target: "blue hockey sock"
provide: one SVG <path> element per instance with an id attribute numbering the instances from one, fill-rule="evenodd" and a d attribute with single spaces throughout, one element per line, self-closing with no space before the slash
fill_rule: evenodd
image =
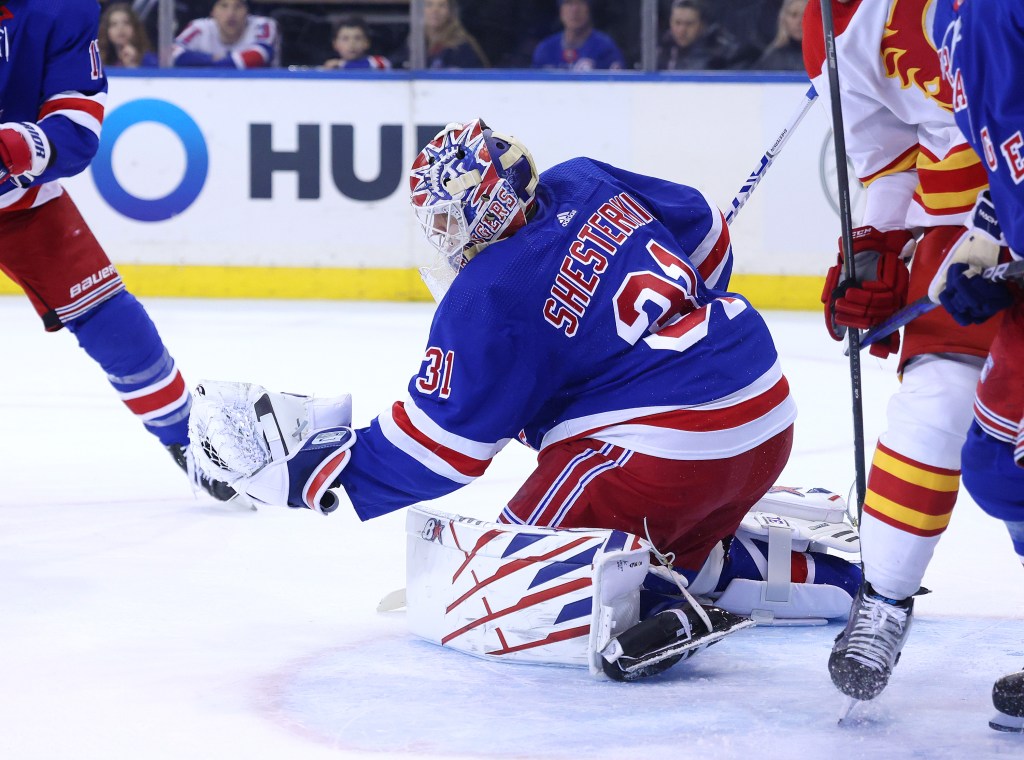
<path id="1" fill-rule="evenodd" d="M 188 443 L 188 417 L 191 404 L 191 396 L 179 371 L 163 344 L 154 324 L 141 304 L 128 291 L 121 291 L 77 319 L 69 321 L 66 326 L 76 337 L 80 345 L 106 372 L 108 380 L 125 404 L 165 446 Z"/>

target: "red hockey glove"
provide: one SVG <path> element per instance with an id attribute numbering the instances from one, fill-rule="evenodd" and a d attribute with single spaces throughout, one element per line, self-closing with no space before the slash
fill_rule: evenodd
<path id="1" fill-rule="evenodd" d="M 52 156 L 52 149 L 48 138 L 36 124 L 8 122 L 0 125 L 0 182 L 12 177 L 17 178 L 18 184 L 26 183 L 38 176 L 48 167 Z"/>
<path id="2" fill-rule="evenodd" d="M 847 328 L 867 329 L 886 319 L 906 304 L 910 272 L 901 257 L 912 250 L 913 239 L 910 233 L 904 230 L 881 232 L 869 225 L 852 230 L 855 281 L 844 281 L 844 262 L 842 252 L 837 256 L 837 264 L 828 270 L 821 300 L 825 307 L 825 321 L 830 334 L 837 341 L 844 339 Z M 888 338 L 872 345 L 870 353 L 883 358 L 899 349 L 899 333 L 895 332 Z"/>

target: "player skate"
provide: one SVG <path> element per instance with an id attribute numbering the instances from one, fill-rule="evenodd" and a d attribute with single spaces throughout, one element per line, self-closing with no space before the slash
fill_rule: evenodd
<path id="1" fill-rule="evenodd" d="M 640 622 L 613 639 L 601 652 L 603 670 L 610 678 L 620 681 L 632 681 L 658 674 L 714 644 L 732 632 L 755 625 L 754 621 L 715 607 L 691 603 L 690 607 L 665 610 Z"/>
<path id="2" fill-rule="evenodd" d="M 898 601 L 879 595 L 866 581 L 861 587 L 854 601 L 847 626 L 836 639 L 829 661 L 829 670 L 834 684 L 845 695 L 855 700 L 872 700 L 884 690 L 909 633 L 912 618 L 913 597 Z"/>
<path id="3" fill-rule="evenodd" d="M 1024 672 L 1018 672 L 1003 677 L 996 681 L 993 688 L 992 700 L 997 713 L 989 722 L 990 727 L 996 730 L 1007 732 L 1024 733 Z"/>
<path id="4" fill-rule="evenodd" d="M 209 477 L 195 466 L 189 455 L 188 449 L 180 444 L 171 444 L 167 449 L 176 463 L 186 474 L 195 487 L 200 488 L 219 501 L 228 501 L 236 497 L 237 493 L 228 483 Z"/>

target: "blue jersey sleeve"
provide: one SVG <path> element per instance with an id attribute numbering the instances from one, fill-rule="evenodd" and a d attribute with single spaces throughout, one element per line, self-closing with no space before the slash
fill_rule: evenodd
<path id="1" fill-rule="evenodd" d="M 78 174 L 86 168 L 97 150 L 104 109 L 107 83 L 99 57 L 97 38 L 99 11 L 99 4 L 86 2 L 66 2 L 55 17 L 50 35 L 46 39 L 46 47 L 38 123 L 52 144 L 54 159 L 50 166 L 33 184 L 41 183 Z"/>
<path id="2" fill-rule="evenodd" d="M 939 0 L 935 14 L 934 36 L 939 49 L 943 71 L 953 87 L 954 113 L 958 126 L 986 165 L 992 198 L 1004 233 L 1011 248 L 1019 255 L 1024 254 L 1024 126 L 1024 66 L 1005 64 L 1024 60 L 1024 5 L 1017 0 L 990 0 L 956 3 L 952 0 Z"/>
<path id="3" fill-rule="evenodd" d="M 549 395 L 551 378 L 542 368 L 556 365 L 543 346 L 532 343 L 522 321 L 502 318 L 498 315 L 522 313 L 502 305 L 512 296 L 500 285 L 473 282 L 473 265 L 460 274 L 459 290 L 439 305 L 419 372 L 409 383 L 409 400 L 397 403 L 359 433 L 352 460 L 340 480 L 362 520 L 409 505 L 446 495 L 483 474 L 492 459 L 535 416 Z"/>

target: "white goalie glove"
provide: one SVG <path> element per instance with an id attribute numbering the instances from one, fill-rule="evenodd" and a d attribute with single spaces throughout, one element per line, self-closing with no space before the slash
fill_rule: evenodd
<path id="1" fill-rule="evenodd" d="M 339 499 L 330 489 L 350 459 L 355 434 L 351 427 L 351 395 L 324 399 L 306 396 L 271 392 L 256 384 L 219 381 L 203 381 L 195 388 L 189 422 L 190 447 L 197 467 L 208 476 L 226 482 L 258 503 L 311 509 L 326 515 L 338 507 Z"/>

